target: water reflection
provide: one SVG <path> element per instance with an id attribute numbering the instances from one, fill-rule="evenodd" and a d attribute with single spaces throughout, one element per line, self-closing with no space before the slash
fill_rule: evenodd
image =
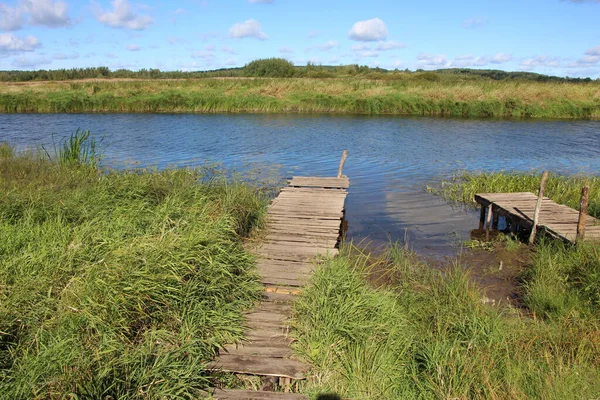
<path id="1" fill-rule="evenodd" d="M 477 213 L 454 208 L 423 191 L 424 184 L 448 177 L 457 170 L 472 171 L 550 169 L 556 172 L 598 172 L 600 168 L 600 121 L 521 121 L 425 118 L 315 115 L 183 115 L 157 114 L 33 114 L 0 115 L 0 141 L 9 141 L 20 149 L 51 144 L 52 134 L 67 135 L 79 127 L 103 136 L 108 146 L 104 163 L 110 166 L 155 166 L 163 168 L 169 165 L 199 166 L 207 162 L 221 162 L 225 167 L 272 176 L 274 171 L 280 178 L 295 175 L 335 175 L 342 149 L 350 150 L 344 173 L 351 178 L 350 194 L 347 200 L 348 237 L 357 240 L 368 238 L 376 244 L 391 240 L 403 240 L 406 234 L 412 247 L 426 254 L 449 254 L 455 242 L 469 239 L 469 230 L 477 225 Z"/>

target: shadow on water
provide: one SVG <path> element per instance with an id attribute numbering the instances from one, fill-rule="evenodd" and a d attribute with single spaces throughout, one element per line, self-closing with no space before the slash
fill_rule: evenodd
<path id="1" fill-rule="evenodd" d="M 333 176 L 337 171 L 341 150 L 348 149 L 349 155 L 344 172 L 351 179 L 346 216 L 349 222 L 348 238 L 356 241 L 369 240 L 376 244 L 408 238 L 409 246 L 427 256 L 445 256 L 456 252 L 456 243 L 469 239 L 469 230 L 478 224 L 476 212 L 453 207 L 424 191 L 425 185 L 449 177 L 458 170 L 476 171 L 550 169 L 556 172 L 597 172 L 600 168 L 600 121 L 520 121 L 424 118 L 389 116 L 355 116 L 272 114 L 260 115 L 122 114 L 1 114 L 0 119 L 0 141 L 9 141 L 19 149 L 51 144 L 52 134 L 69 135 L 80 126 L 104 137 L 109 146 L 103 162 L 109 167 L 128 166 L 139 167 L 196 166 L 211 162 L 221 163 L 225 168 L 269 174 L 273 181 L 283 182 L 281 178 L 297 175 Z"/>

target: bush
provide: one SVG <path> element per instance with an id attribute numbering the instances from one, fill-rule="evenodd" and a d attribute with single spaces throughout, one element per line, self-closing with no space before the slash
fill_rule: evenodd
<path id="1" fill-rule="evenodd" d="M 292 77 L 295 73 L 295 67 L 290 61 L 280 58 L 271 58 L 267 59 L 263 59 L 255 60 L 247 64 L 244 68 L 248 76 L 261 77 Z"/>

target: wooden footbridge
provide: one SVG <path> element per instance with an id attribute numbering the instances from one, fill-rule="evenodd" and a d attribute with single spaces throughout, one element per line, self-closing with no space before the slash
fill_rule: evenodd
<path id="1" fill-rule="evenodd" d="M 557 204 L 544 195 L 548 172 L 543 172 L 538 195 L 528 192 L 502 193 L 483 193 L 474 195 L 474 201 L 481 205 L 480 222 L 479 227 L 482 231 L 485 225 L 487 239 L 491 228 L 496 229 L 498 225 L 498 217 L 503 216 L 506 220 L 510 231 L 515 233 L 522 229 L 531 231 L 529 242 L 533 243 L 538 230 L 542 231 L 552 237 L 574 243 L 584 240 L 600 241 L 600 225 L 598 220 L 587 215 L 588 193 L 589 187 L 583 187 L 582 191 L 579 211 L 564 205 Z"/>
<path id="2" fill-rule="evenodd" d="M 315 264 L 324 258 L 337 255 L 344 212 L 344 205 L 350 180 L 341 174 L 347 154 L 344 150 L 337 177 L 294 177 L 272 202 L 267 211 L 267 233 L 261 247 L 256 250 L 258 270 L 265 288 L 264 300 L 247 314 L 247 340 L 239 345 L 228 345 L 211 366 L 217 370 L 234 373 L 261 376 L 264 383 L 264 389 L 277 387 L 284 392 L 236 390 L 217 390 L 212 397 L 218 399 L 280 399 L 285 400 L 308 399 L 303 395 L 288 393 L 294 380 L 303 380 L 309 366 L 295 359 L 292 355 L 288 321 L 295 296 L 310 276 Z"/>

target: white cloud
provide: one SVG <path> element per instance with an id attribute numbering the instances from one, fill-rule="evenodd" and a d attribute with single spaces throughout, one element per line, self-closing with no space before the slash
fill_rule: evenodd
<path id="1" fill-rule="evenodd" d="M 234 66 L 238 64 L 236 60 L 232 58 L 230 58 L 225 61 L 225 65 L 230 66 Z"/>
<path id="2" fill-rule="evenodd" d="M 490 62 L 494 64 L 501 64 L 512 60 L 512 54 L 502 53 L 497 53 L 495 56 L 494 55 L 490 61 Z"/>
<path id="3" fill-rule="evenodd" d="M 222 48 L 221 46 L 221 51 L 222 51 L 229 54 L 235 55 L 239 54 L 235 51 L 235 49 L 229 46 L 223 46 Z"/>
<path id="4" fill-rule="evenodd" d="M 106 11 L 96 5 L 94 12 L 97 20 L 105 25 L 115 28 L 120 28 L 136 30 L 143 30 L 153 23 L 152 17 L 145 15 L 139 15 L 134 12 L 127 0 L 114 0 L 110 2 L 114 10 L 110 11 Z"/>
<path id="5" fill-rule="evenodd" d="M 28 24 L 52 27 L 61 27 L 71 25 L 72 22 L 68 15 L 68 5 L 65 1 L 39 0 L 20 0 L 16 7 L 10 7 L 7 5 L 0 3 L 0 29 L 11 31 L 21 29 L 25 18 Z"/>
<path id="6" fill-rule="evenodd" d="M 354 24 L 349 32 L 349 38 L 353 40 L 360 41 L 371 41 L 386 40 L 388 32 L 386 24 L 382 20 L 378 18 L 375 18 L 363 21 L 359 21 Z"/>
<path id="7" fill-rule="evenodd" d="M 333 40 L 330 40 L 320 45 L 317 45 L 318 48 L 323 51 L 329 51 L 333 49 L 334 48 L 339 46 L 339 43 Z"/>
<path id="8" fill-rule="evenodd" d="M 52 60 L 44 57 L 31 57 L 21 56 L 16 58 L 12 61 L 12 65 L 19 68 L 25 68 L 38 69 L 40 66 L 52 63 Z"/>
<path id="9" fill-rule="evenodd" d="M 79 58 L 79 54 L 77 53 L 67 54 L 61 53 L 57 53 L 59 54 L 55 54 L 51 57 L 55 60 L 70 60 Z"/>
<path id="10" fill-rule="evenodd" d="M 405 66 L 404 62 L 402 60 L 396 59 L 398 60 L 394 60 L 392 64 L 394 68 L 399 69 Z"/>
<path id="11" fill-rule="evenodd" d="M 568 68 L 585 68 L 596 67 L 600 62 L 600 46 L 595 46 L 585 51 L 584 55 L 576 61 L 568 64 Z"/>
<path id="12" fill-rule="evenodd" d="M 41 0 L 22 0 L 21 5 L 24 11 L 29 14 L 31 24 L 52 27 L 61 27 L 71 25 L 72 22 L 68 15 L 68 4 L 63 1 Z"/>
<path id="13" fill-rule="evenodd" d="M 285 46 L 281 46 L 280 48 L 279 46 L 278 52 L 284 54 L 289 54 L 294 53 L 294 50 L 290 48 Z"/>
<path id="14" fill-rule="evenodd" d="M 247 1 L 251 4 L 270 4 L 274 3 L 275 0 L 249 0 Z"/>
<path id="15" fill-rule="evenodd" d="M 133 44 L 129 44 L 131 45 L 127 45 L 126 49 L 133 52 L 141 50 L 141 47 L 139 45 Z"/>
<path id="16" fill-rule="evenodd" d="M 30 35 L 26 37 L 22 38 L 9 33 L 0 33 L 0 53 L 17 53 L 28 52 L 33 51 L 40 46 L 39 40 L 35 37 Z"/>
<path id="17" fill-rule="evenodd" d="M 235 38 L 240 38 L 253 37 L 262 40 L 268 39 L 268 37 L 262 30 L 261 24 L 257 20 L 251 19 L 241 23 L 237 23 L 233 25 L 230 29 L 230 35 Z"/>
<path id="18" fill-rule="evenodd" d="M 0 29 L 10 31 L 17 30 L 22 27 L 23 19 L 23 15 L 21 7 L 10 7 L 7 5 L 0 3 Z"/>
<path id="19" fill-rule="evenodd" d="M 486 24 L 487 24 L 487 20 L 483 18 L 479 17 L 474 17 L 463 21 L 461 25 L 464 28 L 468 29 L 472 29 L 480 27 Z"/>
<path id="20" fill-rule="evenodd" d="M 600 56 L 600 46 L 596 46 L 594 47 L 589 49 L 583 54 L 590 56 Z"/>
<path id="21" fill-rule="evenodd" d="M 357 54 L 355 58 L 355 59 L 364 58 L 375 58 L 379 56 L 379 52 L 375 51 L 363 51 L 358 53 Z"/>
<path id="22" fill-rule="evenodd" d="M 370 44 L 364 43 L 360 43 L 352 46 L 351 49 L 354 51 L 367 51 L 372 50 L 372 46 Z"/>
<path id="23" fill-rule="evenodd" d="M 309 33 L 308 31 L 307 38 L 309 38 L 309 39 L 318 37 L 320 34 L 321 33 L 317 30 L 311 30 Z"/>
<path id="24" fill-rule="evenodd" d="M 191 57 L 194 58 L 198 58 L 206 60 L 213 60 L 215 57 L 213 52 L 209 51 L 195 51 L 191 53 Z"/>
<path id="25" fill-rule="evenodd" d="M 175 15 L 186 14 L 187 12 L 188 11 L 182 8 L 177 8 L 176 10 L 171 13 Z"/>
<path id="26" fill-rule="evenodd" d="M 377 45 L 375 49 L 381 51 L 393 50 L 398 49 L 405 48 L 406 46 L 405 44 L 396 42 L 391 40 L 386 42 L 382 42 L 378 44 Z"/>
<path id="27" fill-rule="evenodd" d="M 489 63 L 489 59 L 486 57 L 476 57 L 472 55 L 464 55 L 462 56 L 458 56 L 451 62 L 446 65 L 452 67 L 461 68 L 479 66 L 484 66 Z"/>
<path id="28" fill-rule="evenodd" d="M 111 59 L 116 59 L 118 58 L 116 54 L 111 52 L 109 53 L 105 53 L 105 57 Z"/>
<path id="29" fill-rule="evenodd" d="M 436 55 L 421 53 L 417 57 L 417 64 L 422 67 L 442 67 L 448 65 L 448 61 L 446 55 Z"/>
<path id="30" fill-rule="evenodd" d="M 537 57 L 526 59 L 520 62 L 521 68 L 528 70 L 532 69 L 536 67 L 560 67 L 561 65 L 560 59 L 556 57 L 542 56 L 537 56 Z"/>

